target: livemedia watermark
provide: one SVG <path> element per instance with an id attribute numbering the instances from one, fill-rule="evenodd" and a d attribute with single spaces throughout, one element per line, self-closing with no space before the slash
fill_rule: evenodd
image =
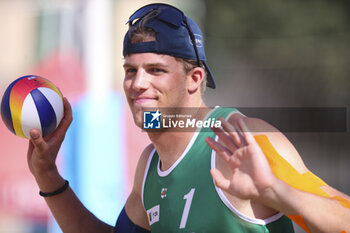
<path id="1" fill-rule="evenodd" d="M 235 114 L 239 114 L 248 117 L 260 119 L 275 127 L 273 129 L 259 128 L 251 129 L 251 131 L 259 131 L 263 132 L 270 131 L 293 132 L 347 132 L 347 111 L 346 107 L 308 108 L 284 107 L 280 108 L 260 108 L 220 108 L 161 108 L 143 109 L 143 124 L 142 130 L 149 132 L 164 132 L 166 131 L 179 132 L 210 131 L 216 128 L 221 128 L 222 123 L 218 118 L 222 113 L 224 118 L 231 117 Z"/>

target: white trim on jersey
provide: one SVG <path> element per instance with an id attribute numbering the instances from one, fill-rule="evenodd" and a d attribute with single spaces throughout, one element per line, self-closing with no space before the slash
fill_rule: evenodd
<path id="1" fill-rule="evenodd" d="M 156 148 L 153 148 L 153 149 L 150 154 L 148 159 L 146 167 L 144 173 L 142 186 L 141 195 L 142 203 L 145 210 L 148 211 L 145 209 L 144 198 L 144 187 L 146 180 L 146 179 L 148 172 L 151 162 L 156 150 Z"/>
<path id="2" fill-rule="evenodd" d="M 268 218 L 264 219 L 259 219 L 250 217 L 244 214 L 235 208 L 227 198 L 221 189 L 216 186 L 213 179 L 213 182 L 217 193 L 220 198 L 222 201 L 231 211 L 233 213 L 241 219 L 247 222 L 253 223 L 254 224 L 265 225 L 267 224 L 275 221 L 282 217 L 284 214 L 280 212 Z M 216 153 L 213 149 L 212 151 L 211 160 L 211 168 L 216 168 Z M 233 111 L 227 116 L 225 120 L 227 120 L 234 114 L 239 114 L 244 115 L 238 111 Z M 216 136 L 215 141 L 218 141 L 218 136 Z"/>
<path id="3" fill-rule="evenodd" d="M 197 127 L 196 131 L 192 137 L 190 141 L 182 154 L 170 168 L 164 171 L 163 172 L 160 168 L 160 159 L 158 159 L 158 163 L 157 168 L 158 174 L 160 177 L 164 177 L 170 174 L 175 168 L 182 160 L 186 155 L 191 148 L 195 141 L 201 129 Z M 204 122 L 218 106 L 216 106 L 216 107 L 210 110 L 203 119 Z"/>
<path id="4" fill-rule="evenodd" d="M 161 177 L 165 177 L 171 173 L 175 168 L 182 160 L 186 155 L 187 153 L 190 149 L 194 143 L 196 139 L 199 134 L 199 132 L 195 132 L 192 137 L 181 156 L 180 156 L 170 168 L 164 171 L 163 172 L 160 168 L 160 158 L 158 159 L 157 170 L 159 176 Z"/>

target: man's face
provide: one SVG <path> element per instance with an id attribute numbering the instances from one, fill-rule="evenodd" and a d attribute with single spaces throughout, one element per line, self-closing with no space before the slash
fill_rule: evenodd
<path id="1" fill-rule="evenodd" d="M 169 108 L 174 107 L 185 107 L 188 101 L 187 100 L 186 76 L 183 68 L 183 64 L 171 56 L 152 53 L 137 53 L 137 54 L 126 55 L 124 66 L 125 73 L 124 84 L 124 89 L 128 103 L 130 107 L 136 124 L 140 127 L 142 126 L 142 108 L 158 108 L 165 107 Z"/>

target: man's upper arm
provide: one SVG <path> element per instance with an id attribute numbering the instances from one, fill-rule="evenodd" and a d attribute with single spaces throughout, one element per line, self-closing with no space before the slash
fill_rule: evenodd
<path id="1" fill-rule="evenodd" d="M 266 140 L 262 142 L 268 141 L 271 145 L 275 151 L 280 156 L 297 171 L 302 174 L 309 171 L 299 154 L 293 145 L 286 137 L 286 136 L 277 129 L 268 123 L 260 119 L 254 118 L 250 118 L 243 116 L 239 114 L 235 114 L 230 117 L 229 122 L 236 126 L 239 119 L 243 119 L 248 128 L 252 133 L 256 139 L 260 138 L 264 135 Z M 267 145 L 261 143 L 259 143 L 260 147 Z"/>
<path id="2" fill-rule="evenodd" d="M 135 174 L 133 187 L 131 192 L 127 200 L 125 207 L 126 212 L 131 221 L 135 224 L 141 227 L 150 230 L 149 226 L 146 213 L 144 209 L 141 197 L 143 179 L 145 170 L 149 156 L 154 147 L 151 143 L 150 145 L 145 148 L 145 149 L 142 153 L 138 162 Z"/>

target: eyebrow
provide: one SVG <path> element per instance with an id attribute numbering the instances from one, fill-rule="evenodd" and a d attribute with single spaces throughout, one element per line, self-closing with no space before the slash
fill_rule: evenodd
<path id="1" fill-rule="evenodd" d="M 148 67 L 161 67 L 165 68 L 169 66 L 168 65 L 163 63 L 146 63 L 145 66 Z M 129 67 L 134 67 L 137 66 L 131 63 L 124 63 L 123 66 L 124 68 Z"/>

